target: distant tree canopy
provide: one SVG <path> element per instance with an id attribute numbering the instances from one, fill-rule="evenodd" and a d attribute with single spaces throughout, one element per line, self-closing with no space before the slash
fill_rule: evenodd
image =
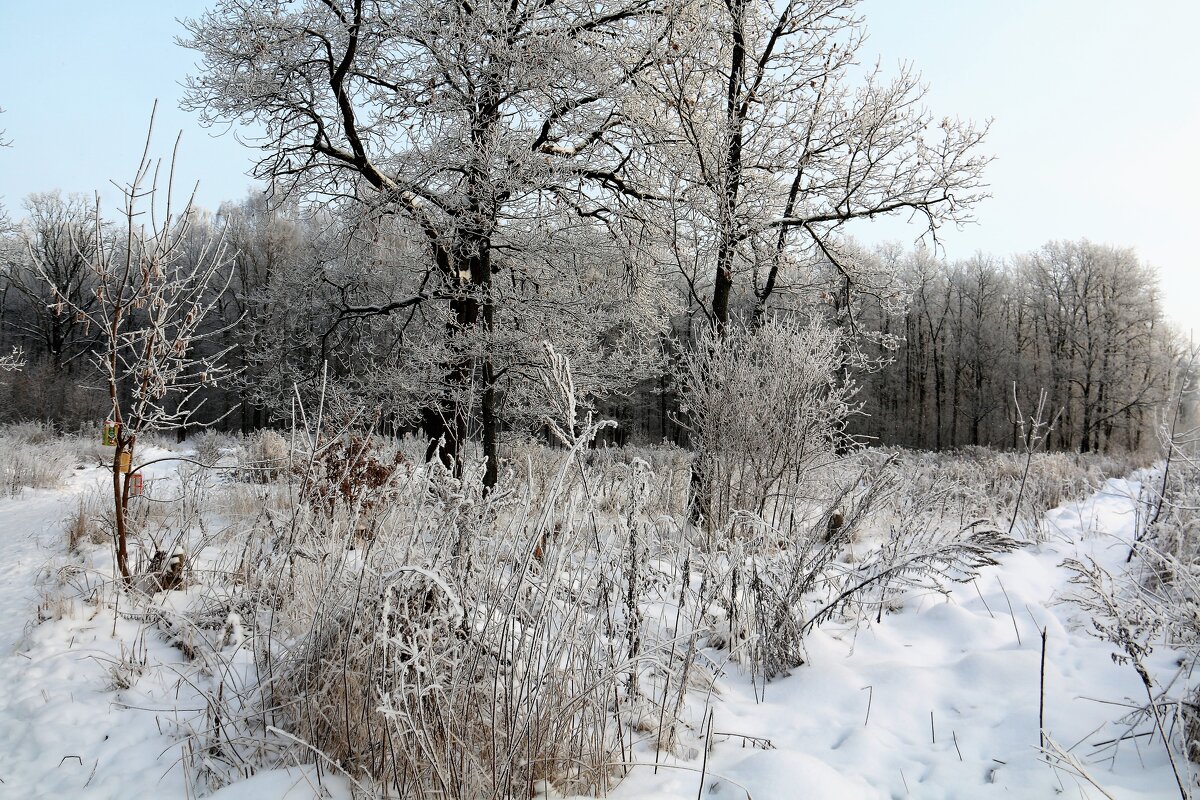
<path id="1" fill-rule="evenodd" d="M 1087 451 L 1117 448 L 1133 450 L 1155 445 L 1153 431 L 1160 410 L 1170 391 L 1184 342 L 1163 319 L 1156 274 L 1129 250 L 1082 241 L 1049 243 L 1040 250 L 1006 261 L 983 255 L 949 265 L 920 252 L 904 259 L 904 283 L 910 287 L 911 301 L 904 314 L 888 314 L 876 305 L 863 315 L 895 345 L 875 351 L 894 363 L 863 379 L 864 416 L 858 430 L 884 442 L 936 449 L 965 445 L 1018 446 L 1015 401 L 1030 408 L 1043 388 L 1062 416 L 1049 444 L 1054 448 Z"/>
<path id="2" fill-rule="evenodd" d="M 1184 342 L 1162 315 L 1156 274 L 1129 250 L 1083 242 L 1053 242 L 1034 252 L 1006 259 L 981 254 L 953 264 L 922 250 L 905 253 L 891 246 L 855 251 L 861 290 L 846 304 L 820 276 L 838 271 L 828 264 L 812 263 L 808 278 L 777 297 L 771 315 L 824 323 L 843 332 L 843 374 L 856 384 L 861 414 L 851 416 L 850 431 L 872 442 L 935 449 L 972 445 L 1016 447 L 1015 401 L 1029 406 L 1043 387 L 1063 414 L 1049 444 L 1052 448 L 1088 451 L 1152 447 L 1158 411 L 1169 394 Z M 287 422 L 292 397 L 314 398 L 324 382 L 330 407 L 374 421 L 391 431 L 416 430 L 422 405 L 440 384 L 440 319 L 418 303 L 384 314 L 376 306 L 409 297 L 403 265 L 412 245 L 378 228 L 369 243 L 328 215 L 304 216 L 294 208 L 270 209 L 260 195 L 193 218 L 197 238 L 222 234 L 233 257 L 233 278 L 217 300 L 212 328 L 241 322 L 205 347 L 233 348 L 227 357 L 242 376 L 233 386 L 208 391 L 202 418 L 221 419 L 224 428 L 246 431 Z M 610 273 L 595 243 L 582 239 L 572 271 L 548 286 L 507 284 L 506 293 L 544 318 L 529 323 L 513 317 L 505 353 L 529 352 L 526 363 L 513 357 L 501 397 L 502 437 L 538 433 L 543 400 L 533 351 L 543 339 L 577 342 L 580 393 L 619 423 L 609 442 L 687 441 L 671 376 L 671 358 L 708 326 L 687 312 L 691 286 L 668 268 L 631 276 L 622 265 Z M 62 312 L 34 279 L 31 254 L 36 254 L 73 302 L 86 307 L 92 290 L 84 272 L 72 271 L 91 245 L 69 232 L 88 212 L 79 199 L 51 192 L 30 197 L 24 215 L 0 241 L 4 262 L 0 351 L 20 346 L 27 365 L 0 383 L 4 419 L 48 419 L 67 427 L 94 423 L 105 411 L 87 357 L 97 345 L 96 331 L 82 318 Z M 757 301 L 752 286 L 734 296 L 731 315 L 752 324 Z M 595 337 L 582 344 L 572 322 Z"/>

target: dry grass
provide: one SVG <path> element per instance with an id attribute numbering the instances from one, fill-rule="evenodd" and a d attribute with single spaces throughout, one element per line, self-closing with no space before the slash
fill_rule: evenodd
<path id="1" fill-rule="evenodd" d="M 911 487 L 905 491 L 916 493 L 933 492 L 944 495 L 944 501 L 955 509 L 963 521 L 973 518 L 988 518 L 1007 524 L 1014 512 L 1025 466 L 1025 455 L 1017 452 L 998 451 L 980 447 L 967 447 L 959 450 L 936 453 L 890 448 L 868 451 L 869 457 L 877 459 L 895 458 L 897 475 Z M 1080 499 L 1099 489 L 1108 478 L 1127 475 L 1149 464 L 1148 457 L 1126 454 L 1103 454 L 1053 453 L 1034 453 L 1018 512 L 1018 526 L 1031 536 L 1039 535 L 1041 518 L 1050 510 L 1072 500 Z M 947 487 L 945 493 L 937 487 Z"/>
<path id="2" fill-rule="evenodd" d="M 166 612 L 149 596 L 129 595 L 136 613 L 147 615 L 192 658 L 209 701 L 205 718 L 193 720 L 189 751 L 198 789 L 210 790 L 245 776 L 246 763 L 264 766 L 313 759 L 349 775 L 367 791 L 407 798 L 528 798 L 540 784 L 567 793 L 605 793 L 620 780 L 639 743 L 683 754 L 702 744 L 695 732 L 713 676 L 702 658 L 732 659 L 766 680 L 804 662 L 804 636 L 827 619 L 874 625 L 914 587 L 934 591 L 954 576 L 937 572 L 937 558 L 966 550 L 978 515 L 1002 520 L 1021 474 L 1014 457 L 980 451 L 953 455 L 856 453 L 810 475 L 766 516 L 753 509 L 729 509 L 729 524 L 715 532 L 686 524 L 691 456 L 676 448 L 553 448 L 526 442 L 513 445 L 503 481 L 488 497 L 436 467 L 404 468 L 346 492 L 365 473 L 353 462 L 332 470 L 329 452 L 391 464 L 411 443 L 299 431 L 295 453 L 278 433 L 247 440 L 232 477 L 186 465 L 131 513 L 141 559 L 182 546 L 191 557 L 188 612 Z M 1048 457 L 1037 465 L 1028 493 L 1041 505 L 1091 485 L 1109 465 Z M 108 539 L 93 498 L 83 498 L 67 529 L 72 547 Z M 137 680 L 137 658 L 122 659 L 113 685 Z M 969 554 L 954 568 L 987 562 Z"/>
<path id="3" fill-rule="evenodd" d="M 975 497 L 943 470 L 936 485 L 908 478 L 910 464 L 849 460 L 809 481 L 785 533 L 768 519 L 742 515 L 738 530 L 709 552 L 710 537 L 684 524 L 687 456 L 678 450 L 569 450 L 525 443 L 516 450 L 502 484 L 488 498 L 437 469 L 396 472 L 387 482 L 332 508 L 304 500 L 357 473 L 353 464 L 339 477 L 306 450 L 287 456 L 298 468 L 270 483 L 233 483 L 220 488 L 213 501 L 234 524 L 223 564 L 207 567 L 198 578 L 209 594 L 210 641 L 228 639 L 218 629 L 232 612 L 252 632 L 247 640 L 262 681 L 221 714 L 224 734 L 239 731 L 208 760 L 230 771 L 250 750 L 261 754 L 270 729 L 283 729 L 306 744 L 273 746 L 339 766 L 360 783 L 403 797 L 526 797 L 541 780 L 563 792 L 604 793 L 617 782 L 638 741 L 680 752 L 690 750 L 696 721 L 690 694 L 713 679 L 694 662 L 704 646 L 721 646 L 758 675 L 770 678 L 803 662 L 804 610 L 828 593 L 870 577 L 865 591 L 826 610 L 826 617 L 872 623 L 910 587 L 936 588 L 951 575 L 916 569 L 962 547 L 974 529 L 962 527 L 961 497 Z M 373 459 L 392 459 L 396 444 L 380 440 Z M 957 562 L 965 575 L 987 555 Z M 833 530 L 828 522 L 836 509 L 843 522 Z"/>
<path id="4" fill-rule="evenodd" d="M 243 481 L 262 483 L 270 483 L 289 473 L 292 468 L 290 446 L 288 442 L 280 433 L 269 429 L 260 431 L 246 438 L 236 452 L 239 467 L 238 474 Z"/>
<path id="5" fill-rule="evenodd" d="M 111 512 L 105 515 L 106 506 L 98 492 L 88 492 L 78 497 L 75 509 L 67 519 L 65 532 L 68 549 L 73 552 L 79 552 L 82 546 L 104 544 L 110 541 L 112 527 Z"/>
<path id="6" fill-rule="evenodd" d="M 20 494 L 24 488 L 56 488 L 62 484 L 66 476 L 78 461 L 78 454 L 72 440 L 57 436 L 50 427 L 29 423 L 22 423 L 0 429 L 0 492 L 7 496 L 14 497 Z"/>

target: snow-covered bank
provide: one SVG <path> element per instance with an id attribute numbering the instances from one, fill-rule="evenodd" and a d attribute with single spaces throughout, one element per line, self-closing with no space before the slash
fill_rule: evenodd
<path id="1" fill-rule="evenodd" d="M 1162 743 L 1143 736 L 1114 747 L 1097 746 L 1121 735 L 1125 728 L 1112 722 L 1125 711 L 1120 704 L 1142 705 L 1146 699 L 1134 670 L 1113 662 L 1114 646 L 1090 635 L 1091 622 L 1066 600 L 1074 591 L 1063 559 L 1092 557 L 1115 573 L 1123 568 L 1134 530 L 1139 483 L 1112 479 L 1091 498 L 1061 507 L 1047 515 L 1048 540 L 1003 557 L 999 566 L 985 569 L 974 583 L 955 587 L 949 595 L 908 596 L 903 610 L 868 628 L 824 629 L 809 638 L 809 664 L 766 686 L 765 700 L 757 703 L 753 685 L 730 668 L 719 682 L 722 695 L 711 704 L 714 745 L 707 759 L 704 797 L 837 799 L 850 798 L 1103 797 L 1097 788 L 1065 769 L 1051 769 L 1038 748 L 1042 628 L 1046 631 L 1044 723 L 1049 736 L 1081 762 L 1087 772 L 1113 798 L 1155 798 L 1179 796 Z M 694 798 L 700 783 L 699 759 L 680 764 L 687 770 L 636 767 L 612 796 L 620 798 Z M 1158 678 L 1172 677 L 1178 655 L 1160 647 L 1149 660 Z"/>

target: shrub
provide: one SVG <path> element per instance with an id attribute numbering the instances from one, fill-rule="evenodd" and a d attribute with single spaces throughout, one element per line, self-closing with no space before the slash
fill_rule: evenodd
<path id="1" fill-rule="evenodd" d="M 682 409 L 695 451 L 693 489 L 696 515 L 704 519 L 708 533 L 739 527 L 737 511 L 785 524 L 794 503 L 803 499 L 810 477 L 839 461 L 841 451 L 850 444 L 844 430 L 851 411 L 852 386 L 840 379 L 845 360 L 843 335 L 824 324 L 773 320 L 756 330 L 736 328 L 723 334 L 705 333 L 695 347 L 681 358 L 677 377 Z"/>
<path id="2" fill-rule="evenodd" d="M 238 453 L 239 474 L 244 480 L 261 483 L 266 483 L 276 480 L 291 469 L 291 457 L 289 444 L 283 436 L 274 430 L 264 429 L 248 437 Z"/>

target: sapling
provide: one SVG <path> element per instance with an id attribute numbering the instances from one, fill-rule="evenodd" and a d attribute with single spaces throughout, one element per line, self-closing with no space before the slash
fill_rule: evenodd
<path id="1" fill-rule="evenodd" d="M 114 539 L 117 571 L 127 584 L 130 580 L 127 514 L 132 480 L 140 468 L 132 462 L 139 436 L 146 432 L 184 429 L 203 403 L 193 403 L 197 393 L 231 374 L 223 359 L 230 348 L 205 345 L 229 328 L 203 328 L 228 282 L 230 260 L 221 237 L 193 230 L 195 216 L 192 198 L 178 212 L 172 205 L 175 153 L 169 165 L 164 195 L 159 194 L 160 161 L 149 154 L 153 128 L 153 113 L 145 144 L 132 180 L 121 188 L 119 236 L 108 236 L 97 197 L 88 234 L 94 237 L 86 267 L 90 271 L 95 301 L 83 305 L 55 291 L 53 309 L 56 314 L 70 313 L 102 333 L 94 358 L 111 403 L 113 462 Z M 45 266 L 31 253 L 40 275 L 50 283 Z"/>
<path id="2" fill-rule="evenodd" d="M 773 318 L 752 329 L 729 325 L 722 333 L 708 331 L 700 336 L 697 345 L 679 360 L 675 377 L 681 401 L 680 425 L 687 430 L 696 455 L 693 467 L 694 518 L 704 517 L 708 551 L 718 548 L 717 532 L 740 533 L 747 514 L 792 533 L 795 505 L 806 503 L 814 476 L 841 462 L 852 444 L 845 427 L 856 409 L 853 403 L 854 386 L 840 377 L 846 359 L 844 334 L 819 322 L 807 324 Z"/>

